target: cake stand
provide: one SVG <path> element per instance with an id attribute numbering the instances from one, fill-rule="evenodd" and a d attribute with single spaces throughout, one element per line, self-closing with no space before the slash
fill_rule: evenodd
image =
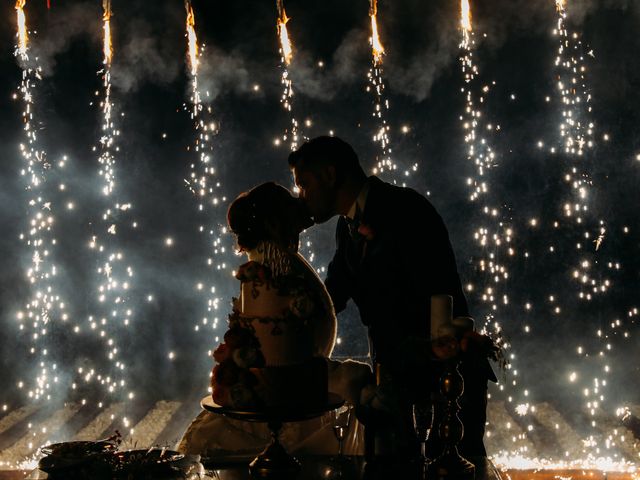
<path id="1" fill-rule="evenodd" d="M 344 404 L 344 399 L 334 393 L 329 393 L 326 405 L 309 407 L 295 406 L 289 407 L 267 408 L 260 410 L 246 410 L 220 406 L 215 403 L 210 395 L 202 399 L 201 404 L 202 408 L 212 413 L 243 421 L 267 423 L 269 429 L 271 433 L 271 441 L 266 447 L 249 465 L 249 470 L 253 478 L 268 479 L 294 479 L 300 470 L 301 466 L 298 460 L 287 452 L 279 441 L 279 435 L 283 423 L 307 420 L 318 417 L 329 411 L 337 409 Z"/>

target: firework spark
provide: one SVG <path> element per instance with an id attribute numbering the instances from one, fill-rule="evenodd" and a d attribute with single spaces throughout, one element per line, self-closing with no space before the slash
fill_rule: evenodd
<path id="1" fill-rule="evenodd" d="M 186 16 L 187 59 L 192 82 L 191 107 L 184 106 L 190 111 L 195 134 L 195 143 L 188 149 L 196 154 L 198 160 L 191 162 L 189 179 L 183 179 L 187 187 L 196 199 L 198 212 L 207 223 L 212 222 L 212 218 L 220 214 L 219 207 L 225 204 L 226 196 L 219 196 L 221 182 L 216 180 L 216 169 L 213 164 L 213 148 L 212 139 L 218 132 L 218 127 L 213 118 L 211 106 L 203 104 L 203 95 L 199 90 L 198 71 L 200 57 L 204 52 L 204 47 L 199 47 L 195 30 L 195 13 L 189 0 L 185 4 Z M 197 228 L 198 234 L 207 235 L 208 239 L 205 243 L 209 257 L 206 260 L 205 268 L 210 269 L 205 274 L 208 279 L 213 274 L 226 273 L 226 263 L 224 259 L 227 251 L 225 247 L 225 227 L 220 231 L 202 222 Z M 214 294 L 217 290 L 214 284 L 209 284 L 206 290 L 204 282 L 196 282 L 196 290 L 208 292 L 207 305 L 207 314 L 196 322 L 194 328 L 196 332 L 204 325 L 210 325 L 213 329 L 217 328 L 219 320 L 216 316 L 221 299 Z M 210 245 L 213 245 L 213 255 L 210 254 Z M 204 92 L 204 98 L 209 97 L 208 92 Z M 215 223 L 224 223 L 223 219 Z M 167 245 L 172 244 L 168 238 Z"/>
<path id="2" fill-rule="evenodd" d="M 572 265 L 568 274 L 573 281 L 578 302 L 586 305 L 609 292 L 612 283 L 607 276 L 620 268 L 619 262 L 603 260 L 602 246 L 606 239 L 607 227 L 605 220 L 594 217 L 594 182 L 591 170 L 594 166 L 593 154 L 595 125 L 592 119 L 592 99 L 587 83 L 587 64 L 586 53 L 589 49 L 583 45 L 581 33 L 571 30 L 567 24 L 566 1 L 556 0 L 558 16 L 556 34 L 559 38 L 558 54 L 555 61 L 557 85 L 562 116 L 559 127 L 559 138 L 567 168 L 562 178 L 568 189 L 559 211 L 564 220 L 555 222 L 563 232 L 569 249 L 574 248 L 573 254 L 568 263 Z M 613 339 L 622 323 L 618 319 L 609 323 L 610 329 L 602 328 L 606 322 L 599 323 L 597 329 L 591 335 L 589 346 L 578 345 L 577 352 L 585 367 L 593 369 L 591 375 L 580 375 L 584 380 L 576 384 L 582 391 L 585 407 L 592 419 L 592 427 L 598 427 L 597 413 L 606 400 L 605 390 L 608 383 L 607 378 L 611 372 L 609 352 L 613 349 Z M 594 442 L 593 446 L 596 451 L 601 447 Z"/>
<path id="3" fill-rule="evenodd" d="M 384 93 L 385 89 L 382 61 L 385 51 L 379 37 L 377 21 L 377 0 L 370 0 L 369 14 L 371 21 L 371 31 L 370 44 L 372 48 L 372 63 L 367 75 L 368 81 L 367 92 L 374 92 L 374 110 L 372 115 L 375 123 L 373 141 L 380 148 L 373 171 L 374 174 L 385 176 L 394 183 L 405 185 L 403 180 L 395 177 L 398 165 L 392 160 L 389 135 L 390 127 L 387 123 L 385 114 L 389 109 L 389 102 Z M 417 163 L 413 168 L 404 172 L 405 178 L 409 176 L 411 171 L 417 170 Z"/>
<path id="4" fill-rule="evenodd" d="M 469 40 L 469 35 L 472 31 L 471 15 L 471 11 L 470 4 L 469 0 L 461 0 L 461 17 L 460 22 L 463 35 L 463 45 L 468 48 Z"/>
<path id="5" fill-rule="evenodd" d="M 26 59 L 26 55 L 28 46 L 28 36 L 26 24 L 26 19 L 24 11 L 26 0 L 17 0 L 15 7 L 17 14 L 17 22 L 18 30 L 17 34 L 18 40 L 17 52 L 23 60 Z"/>
<path id="6" fill-rule="evenodd" d="M 111 33 L 111 26 L 110 22 L 112 14 L 111 0 L 103 0 L 102 4 L 103 6 L 103 29 L 104 33 L 103 42 L 103 63 L 106 65 L 110 65 L 112 60 L 113 53 Z"/>
<path id="7" fill-rule="evenodd" d="M 282 0 L 277 0 L 277 9 L 278 13 L 277 24 L 277 30 L 280 42 L 280 48 L 282 67 L 282 73 L 281 82 L 283 86 L 283 92 L 280 100 L 283 107 L 290 115 L 290 128 L 285 130 L 282 140 L 286 142 L 288 139 L 288 132 L 290 132 L 290 148 L 292 151 L 297 148 L 301 134 L 298 122 L 293 112 L 293 97 L 294 93 L 293 84 L 288 68 L 293 58 L 293 54 L 292 45 L 287 30 L 286 25 L 290 19 L 286 14 Z"/>
<path id="8" fill-rule="evenodd" d="M 469 199 L 477 208 L 471 233 L 476 247 L 473 257 L 473 269 L 468 276 L 473 279 L 466 287 L 467 294 L 474 297 L 479 306 L 477 315 L 481 318 L 480 329 L 492 333 L 496 338 L 501 339 L 501 321 L 510 315 L 509 307 L 512 301 L 509 288 L 510 266 L 514 262 L 517 251 L 515 246 L 516 230 L 509 214 L 509 209 L 502 198 L 498 197 L 493 187 L 494 169 L 497 165 L 496 154 L 491 145 L 491 137 L 500 131 L 500 126 L 486 122 L 483 107 L 494 83 L 482 85 L 478 83 L 479 73 L 474 61 L 475 42 L 470 20 L 471 14 L 469 2 L 462 0 L 460 16 L 461 44 L 460 64 L 464 82 L 461 91 L 465 99 L 465 109 L 460 117 L 466 148 L 466 156 L 476 172 L 466 180 L 470 191 Z M 513 437 L 513 452 L 525 453 L 530 442 L 523 433 Z M 493 419 L 490 429 L 497 431 L 510 430 L 503 418 L 498 417 Z M 519 415 L 523 415 L 529 410 L 524 403 L 515 408 Z M 517 385 L 516 370 L 512 371 L 511 387 Z M 501 345 L 507 352 L 510 348 L 507 342 L 501 341 Z M 513 401 L 513 397 L 509 395 L 509 402 Z"/>
<path id="9" fill-rule="evenodd" d="M 49 177 L 53 167 L 48 160 L 46 151 L 41 149 L 37 133 L 35 115 L 37 110 L 35 102 L 35 91 L 41 79 L 41 68 L 37 65 L 29 67 L 25 63 L 28 49 L 26 21 L 23 9 L 25 0 L 15 3 L 18 14 L 18 43 L 15 54 L 23 62 L 23 74 L 19 92 L 24 105 L 22 117 L 26 143 L 19 146 L 25 164 L 20 174 L 26 179 L 25 187 L 29 195 L 27 207 L 28 216 L 27 231 L 19 236 L 28 247 L 31 262 L 25 269 L 30 288 L 30 299 L 26 302 L 24 310 L 17 313 L 20 330 L 33 329 L 30 353 L 38 365 L 34 381 L 28 392 L 28 396 L 34 400 L 51 398 L 51 392 L 58 382 L 57 365 L 53 354 L 46 343 L 47 334 L 68 320 L 65 303 L 56 291 L 58 269 L 53 260 L 57 242 L 54 233 L 56 222 Z M 20 389 L 28 382 L 19 381 Z"/>
<path id="10" fill-rule="evenodd" d="M 190 0 L 185 0 L 185 8 L 187 13 L 186 24 L 186 33 L 188 40 L 188 59 L 191 71 L 191 75 L 195 77 L 197 75 L 199 63 L 198 56 L 198 47 L 197 38 L 195 30 L 195 16 Z"/>
<path id="11" fill-rule="evenodd" d="M 289 65 L 293 57 L 293 50 L 286 25 L 290 19 L 287 15 L 283 5 L 282 0 L 278 0 L 278 9 L 279 15 L 277 21 L 277 28 L 282 56 L 285 64 Z"/>
<path id="12" fill-rule="evenodd" d="M 97 368 L 79 369 L 85 382 L 97 381 L 111 394 L 127 386 L 125 378 L 126 365 L 122 358 L 122 353 L 117 342 L 120 330 L 128 328 L 132 321 L 134 312 L 129 304 L 130 290 L 134 275 L 132 267 L 125 264 L 126 258 L 125 253 L 119 248 L 118 241 L 121 231 L 128 227 L 126 220 L 133 205 L 120 199 L 121 195 L 117 190 L 116 173 L 116 155 L 119 151 L 116 141 L 120 133 L 116 126 L 112 96 L 111 69 L 113 54 L 110 31 L 110 21 L 112 13 L 110 0 L 103 0 L 104 40 L 104 69 L 101 70 L 103 83 L 103 98 L 100 104 L 102 116 L 102 132 L 98 146 L 93 149 L 100 152 L 98 159 L 99 167 L 98 174 L 101 179 L 103 200 L 105 206 L 99 220 L 94 223 L 96 229 L 89 242 L 89 248 L 95 252 L 96 262 L 96 272 L 98 281 L 96 315 L 90 315 L 87 320 L 90 331 L 97 331 L 106 349 L 106 356 L 111 363 L 109 374 L 101 374 Z M 129 398 L 133 398 L 133 392 L 129 392 Z"/>
<path id="13" fill-rule="evenodd" d="M 377 0 L 371 0 L 370 5 L 370 12 L 369 12 L 371 23 L 371 43 L 373 59 L 374 66 L 381 64 L 384 53 L 385 55 L 385 50 L 380 40 L 378 31 L 377 18 Z"/>

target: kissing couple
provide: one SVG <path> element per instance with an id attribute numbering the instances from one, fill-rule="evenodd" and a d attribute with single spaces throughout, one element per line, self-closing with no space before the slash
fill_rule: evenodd
<path id="1" fill-rule="evenodd" d="M 453 297 L 453 316 L 468 316 L 468 309 L 458 273 L 454 254 L 444 222 L 431 203 L 415 190 L 393 185 L 365 173 L 353 148 L 340 138 L 327 136 L 314 138 L 289 155 L 288 162 L 299 193 L 297 197 L 280 185 L 268 182 L 238 196 L 228 208 L 228 224 L 236 239 L 238 248 L 250 261 L 266 265 L 274 275 L 294 269 L 303 278 L 312 306 L 314 348 L 317 355 L 330 358 L 336 338 L 336 315 L 345 309 L 350 299 L 357 306 L 362 323 L 367 327 L 371 365 L 382 367 L 402 407 L 397 410 L 398 441 L 410 457 L 419 447 L 413 432 L 411 405 L 417 397 L 428 396 L 437 388 L 425 362 L 413 362 L 415 355 L 429 357 L 431 351 L 418 352 L 408 346 L 430 338 L 430 300 L 432 295 L 445 294 Z M 228 452 L 259 452 L 270 438 L 266 425 L 236 421 L 203 411 L 190 425 L 179 446 L 180 451 L 211 457 Z M 459 451 L 468 458 L 486 456 L 483 440 L 486 419 L 487 381 L 496 379 L 487 361 L 462 366 L 466 389 L 460 401 L 464 435 Z M 370 365 L 350 360 L 343 362 L 328 360 L 329 390 L 342 396 L 356 410 L 376 396 L 373 373 Z M 300 454 L 334 454 L 335 446 L 330 420 L 323 418 L 286 424 L 280 439 L 290 451 Z M 300 233 L 314 224 L 323 223 L 337 216 L 335 252 L 323 281 L 298 251 Z M 346 454 L 363 454 L 365 442 L 362 425 L 356 420 L 350 426 L 344 445 Z M 434 456 L 442 448 L 434 437 L 429 449 Z"/>

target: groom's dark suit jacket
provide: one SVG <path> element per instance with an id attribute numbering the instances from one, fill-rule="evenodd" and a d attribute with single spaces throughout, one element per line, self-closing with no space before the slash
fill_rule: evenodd
<path id="1" fill-rule="evenodd" d="M 405 353 L 406 340 L 411 337 L 430 339 L 430 298 L 436 294 L 447 294 L 453 296 L 453 316 L 468 315 L 468 309 L 457 270 L 454 254 L 444 222 L 430 202 L 414 190 L 389 184 L 371 176 L 369 191 L 360 222 L 360 231 L 369 236 L 368 240 L 361 235 L 353 235 L 344 216 L 339 218 L 336 231 L 337 249 L 329 266 L 325 284 L 332 298 L 337 312 L 343 311 L 349 298 L 353 300 L 359 309 L 361 320 L 368 328 L 372 360 L 383 364 L 392 363 Z M 495 378 L 486 359 L 481 365 L 462 366 L 465 383 L 465 396 L 461 415 L 467 434 L 462 446 L 467 455 L 484 455 L 482 440 L 486 407 L 487 378 Z M 414 380 L 423 376 L 411 371 Z M 465 440 L 469 448 L 464 448 Z"/>
<path id="2" fill-rule="evenodd" d="M 347 220 L 343 217 L 338 220 L 336 236 L 337 250 L 328 270 L 326 285 L 338 312 L 344 309 L 348 300 L 353 299 L 360 312 L 361 320 L 368 327 L 374 361 L 384 362 L 406 336 L 430 337 L 430 297 L 436 294 L 448 294 L 453 296 L 454 316 L 468 315 L 467 305 L 461 286 L 454 255 L 445 226 L 439 214 L 427 199 L 413 190 L 388 184 L 375 177 L 370 177 L 370 187 L 361 220 L 360 230 L 370 234 L 371 240 L 352 236 Z"/>

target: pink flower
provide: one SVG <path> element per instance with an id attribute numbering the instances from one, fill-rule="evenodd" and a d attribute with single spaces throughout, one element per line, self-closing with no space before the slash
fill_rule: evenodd
<path id="1" fill-rule="evenodd" d="M 249 347 L 242 347 L 234 350 L 232 354 L 233 361 L 241 368 L 245 369 L 253 366 L 257 363 L 258 357 L 258 353 L 257 349 Z"/>
<path id="2" fill-rule="evenodd" d="M 361 223 L 358 227 L 357 232 L 361 235 L 368 241 L 372 240 L 374 237 L 374 232 L 371 226 Z"/>
<path id="3" fill-rule="evenodd" d="M 238 380 L 240 370 L 232 360 L 217 365 L 213 368 L 212 375 L 212 383 L 215 385 L 231 386 L 235 384 Z"/>
<path id="4" fill-rule="evenodd" d="M 221 363 L 228 358 L 230 353 L 231 353 L 229 348 L 227 344 L 223 343 L 216 348 L 217 349 L 213 352 L 213 356 L 214 360 L 218 363 Z"/>

